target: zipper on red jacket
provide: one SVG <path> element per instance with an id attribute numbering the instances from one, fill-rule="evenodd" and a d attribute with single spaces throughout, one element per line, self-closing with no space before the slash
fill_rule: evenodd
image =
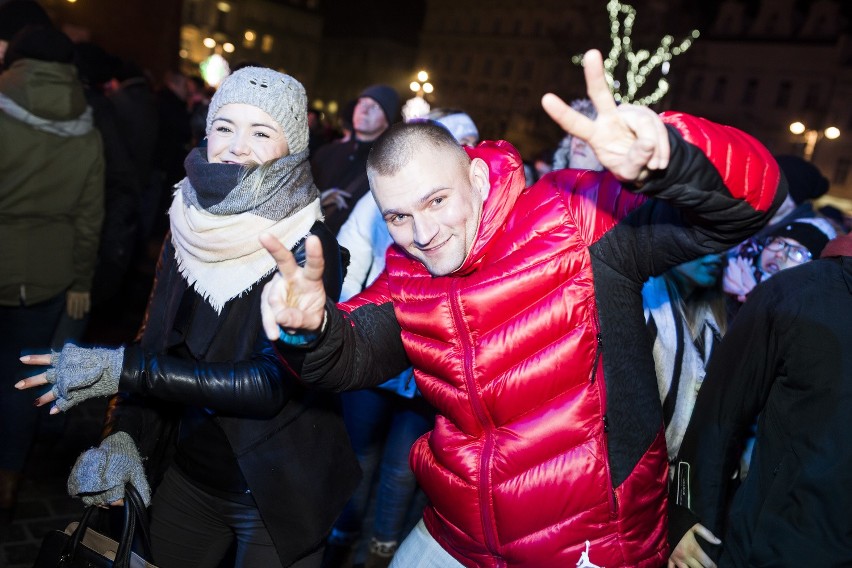
<path id="1" fill-rule="evenodd" d="M 490 501 L 489 490 L 491 481 L 490 474 L 490 464 L 494 446 L 492 431 L 493 427 L 492 422 L 484 408 L 474 379 L 472 353 L 472 345 L 466 341 L 467 337 L 459 334 L 460 344 L 463 354 L 463 361 L 464 377 L 472 407 L 485 433 L 485 438 L 479 464 L 479 485 L 480 515 L 487 548 L 498 562 L 498 566 L 505 565 L 499 557 L 497 550 L 497 536 L 493 527 L 493 516 L 486 506 Z M 458 294 L 458 279 L 454 279 L 451 287 L 450 304 L 457 331 L 466 329 L 459 305 Z M 487 479 L 488 483 L 483 482 Z"/>
<path id="2" fill-rule="evenodd" d="M 594 363 L 591 376 L 591 383 L 594 384 L 596 377 L 597 372 L 602 354 L 602 336 L 600 331 L 598 330 L 596 334 L 596 347 Z"/>
<path id="3" fill-rule="evenodd" d="M 619 503 L 612 481 L 611 471 L 609 459 L 608 444 L 609 421 L 606 409 L 606 392 L 604 386 L 600 386 L 599 391 L 601 395 L 602 407 L 601 405 L 603 429 L 603 448 L 606 458 L 607 489 L 609 494 L 610 512 L 611 519 L 616 519 L 618 515 Z M 596 344 L 595 357 L 590 382 L 594 386 L 602 355 L 603 342 L 599 319 L 595 308 L 595 315 L 593 322 L 596 332 Z"/>

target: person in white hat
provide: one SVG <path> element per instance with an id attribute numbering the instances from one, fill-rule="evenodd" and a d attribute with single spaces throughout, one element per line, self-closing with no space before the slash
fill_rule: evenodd
<path id="1" fill-rule="evenodd" d="M 177 186 L 169 213 L 171 231 L 165 242 L 139 342 L 116 349 L 88 349 L 68 345 L 59 353 L 28 358 L 25 363 L 51 365 L 47 372 L 17 384 L 19 389 L 53 382 L 53 389 L 36 401 L 41 405 L 55 401 L 54 413 L 92 396 L 113 395 L 102 444 L 80 455 L 68 482 L 69 492 L 89 504 L 104 505 L 122 499 L 126 482 L 132 482 L 147 502 L 153 490 L 151 536 L 155 563 L 160 567 L 217 566 L 235 541 L 237 566 L 320 566 L 326 535 L 361 476 L 334 397 L 307 390 L 276 355 L 261 329 L 260 305 L 262 289 L 277 266 L 259 242 L 261 233 L 273 234 L 303 259 L 305 237 L 316 234 L 324 244 L 326 268 L 320 276 L 335 296 L 339 294 L 342 277 L 339 247 L 322 220 L 319 196 L 308 165 L 307 99 L 303 86 L 291 77 L 267 68 L 246 67 L 228 76 L 210 102 L 206 146 L 192 149 L 185 162 L 187 176 Z"/>

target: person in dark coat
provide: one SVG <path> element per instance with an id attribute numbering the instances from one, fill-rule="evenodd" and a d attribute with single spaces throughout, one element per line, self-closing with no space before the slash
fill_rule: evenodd
<path id="1" fill-rule="evenodd" d="M 128 148 L 128 140 L 119 127 L 115 107 L 111 99 L 104 94 L 103 86 L 113 79 L 118 60 L 114 58 L 101 47 L 92 43 L 75 44 L 75 63 L 80 79 L 83 84 L 86 101 L 93 110 L 94 125 L 101 135 L 104 145 L 105 174 L 104 203 L 105 212 L 92 291 L 92 301 L 93 309 L 101 308 L 112 300 L 118 293 L 129 267 L 136 241 L 139 215 L 138 210 L 142 186 Z M 74 323 L 62 318 L 57 339 L 81 339 L 85 326 L 67 328 L 67 324 Z M 64 344 L 65 340 L 53 343 L 58 349 Z"/>
<path id="2" fill-rule="evenodd" d="M 41 416 L 26 393 L 16 392 L 10 387 L 29 372 L 18 359 L 24 352 L 47 348 L 63 311 L 70 319 L 81 320 L 90 310 L 92 285 L 103 218 L 104 180 L 104 148 L 73 64 L 73 44 L 65 34 L 49 26 L 30 26 L 16 33 L 4 57 L 8 67 L 0 76 L 0 266 L 0 446 L 0 515 L 10 513 L 15 504 L 21 475 Z"/>
<path id="3" fill-rule="evenodd" d="M 399 96 L 392 87 L 385 85 L 374 85 L 362 90 L 353 111 L 352 123 L 354 134 L 351 140 L 344 142 L 332 142 L 320 147 L 311 158 L 312 171 L 321 195 L 326 224 L 336 234 L 351 212 L 352 208 L 369 189 L 366 170 L 367 157 L 374 141 L 395 121 L 399 110 Z"/>
<path id="4" fill-rule="evenodd" d="M 88 397 L 113 395 L 101 446 L 81 454 L 68 481 L 69 493 L 100 506 L 123 498 L 125 482 L 133 482 L 147 503 L 153 490 L 151 534 L 155 564 L 161 567 L 218 567 L 232 543 L 236 543 L 236 567 L 273 566 L 319 567 L 329 529 L 360 479 L 360 471 L 345 430 L 337 397 L 306 387 L 290 371 L 261 330 L 260 295 L 276 264 L 261 245 L 260 234 L 282 239 L 298 257 L 305 258 L 304 239 L 316 234 L 328 248 L 321 277 L 335 296 L 341 291 L 342 269 L 339 246 L 321 220 L 319 193 L 313 182 L 307 159 L 307 103 L 304 88 L 293 78 L 270 69 L 246 67 L 228 77 L 212 99 L 207 122 L 207 147 L 193 149 L 185 160 L 187 176 L 180 182 L 169 212 L 171 230 L 164 245 L 139 341 L 118 349 L 82 349 L 70 344 L 51 356 L 34 356 L 24 362 L 52 365 L 49 371 L 19 384 L 20 389 L 52 382 L 55 388 L 39 398 L 40 405 L 55 401 L 58 412 Z"/>
<path id="5" fill-rule="evenodd" d="M 754 289 L 709 363 L 706 379 L 681 446 L 670 497 L 670 541 L 674 547 L 669 566 L 716 566 L 756 566 L 848 566 L 852 560 L 852 491 L 852 440 L 849 436 L 849 410 L 852 405 L 852 330 L 852 235 L 837 237 L 825 246 L 820 259 L 782 272 Z M 729 504 L 729 496 L 739 482 L 735 478 L 743 441 L 758 416 L 757 439 L 749 473 Z"/>

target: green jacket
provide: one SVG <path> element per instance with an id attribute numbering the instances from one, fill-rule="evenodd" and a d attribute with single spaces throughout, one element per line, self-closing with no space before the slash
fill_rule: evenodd
<path id="1" fill-rule="evenodd" d="M 104 211 L 104 161 L 101 137 L 93 125 L 91 109 L 87 107 L 74 65 L 21 59 L 0 75 L 0 305 L 9 306 L 38 303 L 69 290 L 90 292 Z"/>

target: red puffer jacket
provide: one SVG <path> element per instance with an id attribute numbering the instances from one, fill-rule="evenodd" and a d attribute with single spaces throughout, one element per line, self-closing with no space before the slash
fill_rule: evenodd
<path id="1" fill-rule="evenodd" d="M 563 170 L 526 189 L 520 157 L 507 142 L 484 143 L 469 153 L 488 162 L 492 183 L 476 240 L 463 266 L 449 277 L 435 277 L 396 247 L 389 249 L 385 274 L 367 291 L 341 307 L 346 319 L 331 313 L 324 345 L 301 361 L 304 380 L 342 390 L 372 384 L 388 370 L 382 368 L 397 342 L 403 346 L 423 396 L 439 410 L 434 430 L 417 441 L 411 455 L 412 468 L 431 502 L 424 516 L 431 535 L 466 567 L 576 566 L 582 557 L 595 566 L 662 566 L 666 558 L 666 447 L 653 363 L 642 310 L 641 285 L 649 276 L 710 251 L 726 249 L 758 229 L 770 216 L 780 175 L 768 151 L 743 133 L 684 115 L 667 116 L 673 149 L 672 163 L 664 175 L 638 190 L 659 200 L 627 191 L 608 173 Z"/>
<path id="2" fill-rule="evenodd" d="M 386 269 L 392 298 L 419 389 L 439 410 L 434 430 L 415 444 L 411 458 L 413 470 L 432 503 L 424 516 L 430 533 L 467 565 L 501 566 L 492 556 L 504 557 L 509 564 L 533 567 L 575 566 L 589 540 L 591 560 L 599 566 L 660 565 L 666 550 L 665 480 L 667 469 L 664 435 L 658 436 L 640 465 L 616 495 L 611 484 L 605 427 L 606 391 L 597 348 L 598 324 L 590 246 L 617 219 L 595 208 L 594 192 L 623 193 L 614 177 L 570 172 L 572 192 L 560 191 L 551 178 L 525 191 L 520 157 L 501 143 L 479 147 L 475 154 L 488 160 L 499 194 L 488 200 L 476 246 L 459 272 L 464 278 L 433 278 L 422 266 L 397 249 L 389 255 Z M 632 209 L 646 198 L 624 192 L 624 210 Z M 594 225 L 583 231 L 577 225 L 577 216 Z"/>

